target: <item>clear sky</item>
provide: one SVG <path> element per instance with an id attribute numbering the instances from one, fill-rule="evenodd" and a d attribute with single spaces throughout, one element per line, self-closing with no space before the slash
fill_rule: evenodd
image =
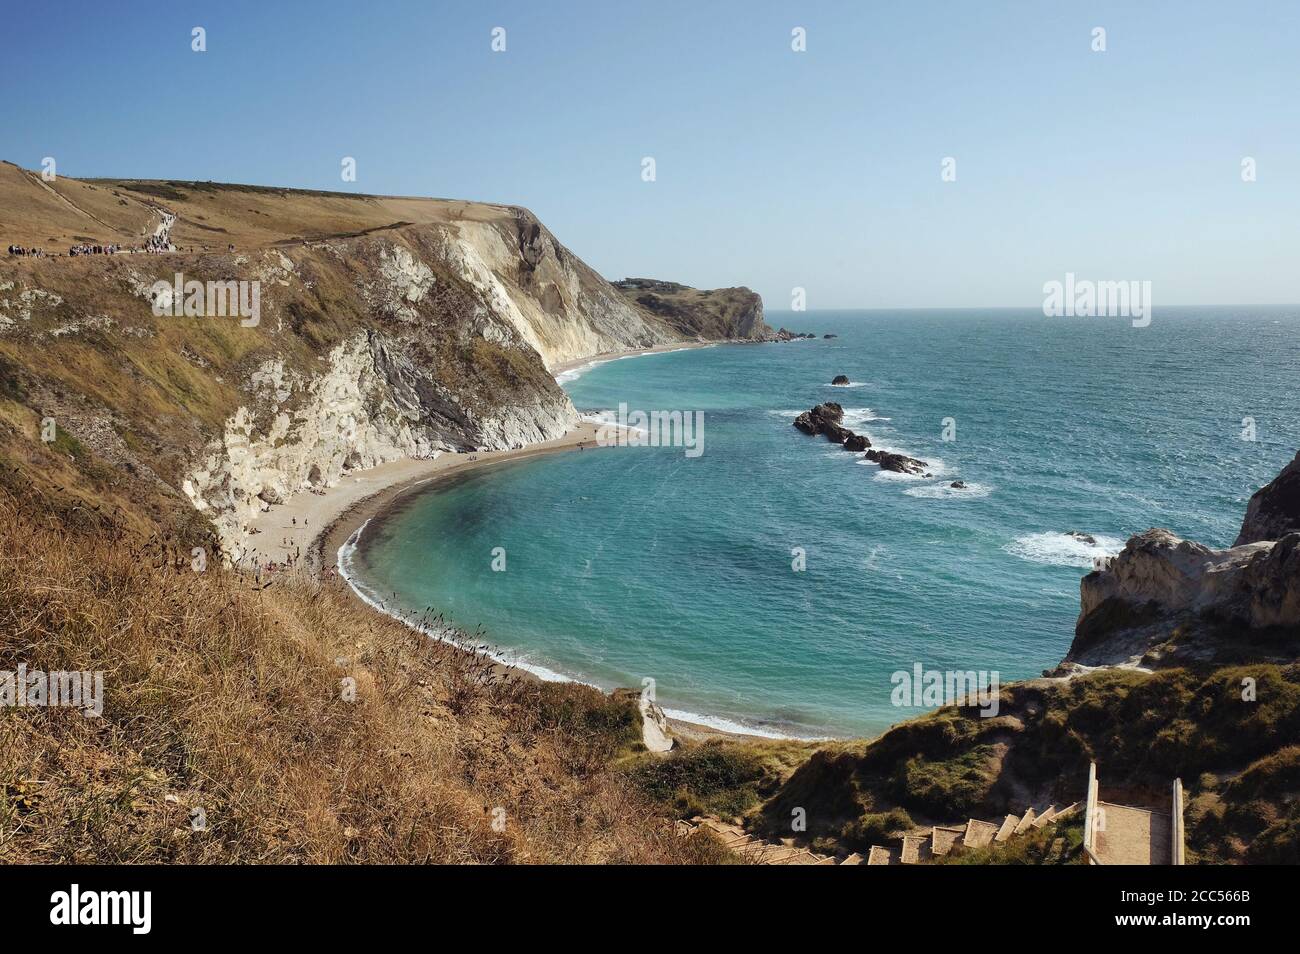
<path id="1" fill-rule="evenodd" d="M 808 308 L 1040 305 L 1043 283 L 1072 271 L 1083 278 L 1151 280 L 1156 304 L 1300 302 L 1300 2 L 1281 2 L 926 2 L 761 2 L 439 2 L 432 0 L 21 2 L 6 0 L 0 20 L 0 157 L 34 169 L 49 155 L 66 175 L 193 179 L 476 199 L 527 205 L 573 250 L 608 277 L 651 276 L 707 287 L 744 284 L 762 293 L 770 309 L 788 309 L 793 286 L 806 288 Z M 357 159 L 357 182 L 340 181 L 344 156 Z M 1257 182 L 1242 182 L 1242 157 L 1257 161 Z M 506 28 L 506 52 L 491 51 L 491 30 Z M 190 49 L 195 26 L 206 28 L 207 52 Z M 941 181 L 943 158 L 956 158 L 956 182 Z M 807 52 L 791 50 L 793 28 L 806 29 Z M 642 158 L 656 159 L 656 182 L 642 181 Z M 1092 51 L 1094 26 L 1106 28 L 1106 52 Z"/>

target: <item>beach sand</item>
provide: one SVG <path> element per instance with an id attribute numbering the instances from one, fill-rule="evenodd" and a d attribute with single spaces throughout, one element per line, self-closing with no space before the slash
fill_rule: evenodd
<path id="1" fill-rule="evenodd" d="M 560 363 L 549 369 L 556 376 L 584 367 L 622 358 L 626 358 L 684 350 L 713 347 L 720 342 L 683 342 L 661 345 L 646 349 L 637 349 L 606 353 Z"/>
<path id="2" fill-rule="evenodd" d="M 301 492 L 258 516 L 251 525 L 260 531 L 249 543 L 251 554 L 261 561 L 293 562 L 314 578 L 334 567 L 338 547 L 367 520 L 403 492 L 449 475 L 504 461 L 515 460 L 564 451 L 597 450 L 597 424 L 584 422 L 559 438 L 518 449 L 501 451 L 445 452 L 432 459 L 402 459 L 344 477 L 339 483 L 321 492 Z"/>

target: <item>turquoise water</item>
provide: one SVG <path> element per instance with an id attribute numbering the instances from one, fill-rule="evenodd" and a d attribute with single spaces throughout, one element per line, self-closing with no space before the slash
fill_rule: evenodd
<path id="1" fill-rule="evenodd" d="M 1078 583 L 1094 555 L 1117 550 L 1128 535 L 1156 525 L 1215 546 L 1231 544 L 1250 494 L 1277 473 L 1300 445 L 1299 308 L 1159 309 L 1150 327 L 1135 330 L 1123 319 L 1045 319 L 1039 311 L 828 312 L 770 316 L 771 323 L 840 337 L 792 344 L 723 346 L 607 362 L 565 383 L 579 409 L 703 410 L 705 452 L 693 459 L 672 447 L 598 449 L 494 466 L 410 497 L 388 520 L 369 526 L 353 559 L 353 575 L 372 592 L 409 611 L 432 606 L 518 661 L 605 687 L 639 685 L 650 676 L 666 709 L 762 731 L 805 736 L 872 734 L 919 711 L 891 704 L 892 672 L 913 669 L 997 671 L 1002 681 L 1036 675 L 1059 662 L 1070 642 L 1078 609 Z M 792 428 L 794 414 L 826 399 L 846 407 L 846 423 L 876 443 L 931 461 L 935 480 L 891 478 L 842 449 Z M 1243 417 L 1255 418 L 1258 440 L 1241 439 Z M 495 547 L 506 550 L 506 572 L 491 570 Z M 944 418 L 955 419 L 956 441 L 941 440 Z M 806 551 L 806 571 L 792 570 L 793 548 Z M 1065 535 L 1073 529 L 1096 536 L 1096 548 Z M 829 387 L 836 373 L 848 374 L 855 387 Z"/>

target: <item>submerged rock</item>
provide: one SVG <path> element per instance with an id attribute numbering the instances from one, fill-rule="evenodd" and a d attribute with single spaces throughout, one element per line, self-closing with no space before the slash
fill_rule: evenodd
<path id="1" fill-rule="evenodd" d="M 962 481 L 958 480 L 954 481 L 949 485 L 951 489 L 966 489 L 966 484 Z"/>
<path id="2" fill-rule="evenodd" d="M 1089 534 L 1080 531 L 1070 530 L 1065 534 L 1088 545 L 1093 546 L 1097 546 L 1097 541 L 1095 537 Z"/>

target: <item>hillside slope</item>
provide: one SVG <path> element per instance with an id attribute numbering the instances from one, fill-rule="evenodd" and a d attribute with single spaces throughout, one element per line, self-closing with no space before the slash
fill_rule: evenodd
<path id="1" fill-rule="evenodd" d="M 734 322 L 694 322 L 686 329 L 629 301 L 562 245 L 526 209 L 488 204 L 171 181 L 41 179 L 38 174 L 0 164 L 0 232 L 13 244 L 66 252 L 65 242 L 141 246 L 149 236 L 163 235 L 175 252 L 0 259 L 0 379 L 10 382 L 0 406 L 0 442 L 30 448 L 46 418 L 124 481 L 145 484 L 210 518 L 228 555 L 242 555 L 249 518 L 292 494 L 332 484 L 345 474 L 397 459 L 449 450 L 510 448 L 557 437 L 577 422 L 577 413 L 548 370 L 565 361 L 686 340 L 748 339 Z M 258 282 L 257 318 L 156 316 L 156 303 L 180 310 L 189 282 L 222 283 Z M 761 303 L 750 293 L 748 331 L 761 330 Z"/>
<path id="2" fill-rule="evenodd" d="M 684 340 L 680 329 L 630 302 L 561 245 L 527 210 L 482 204 L 175 182 L 43 180 L 6 163 L 0 166 L 0 232 L 6 245 L 45 249 L 47 257 L 0 257 L 0 665 L 0 670 L 102 672 L 102 713 L 94 719 L 68 707 L 0 707 L 0 862 L 711 862 L 727 856 L 708 836 L 682 840 L 618 766 L 644 755 L 637 704 L 578 685 L 544 684 L 499 673 L 474 653 L 438 643 L 359 604 L 342 584 L 277 575 L 273 584 L 221 564 L 242 554 L 248 516 L 382 461 L 446 449 L 505 448 L 558 435 L 578 417 L 550 370 L 562 361 Z M 154 313 L 178 272 L 186 282 L 259 282 L 257 321 Z M 168 251 L 69 256 L 69 245 L 150 246 Z"/>

